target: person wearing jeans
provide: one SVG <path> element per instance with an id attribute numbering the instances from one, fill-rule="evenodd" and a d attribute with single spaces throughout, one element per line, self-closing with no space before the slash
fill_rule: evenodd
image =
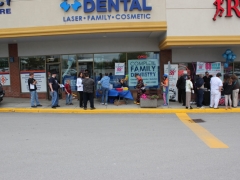
<path id="1" fill-rule="evenodd" d="M 31 102 L 30 100 L 31 104 L 31 107 L 34 108 L 38 106 L 42 106 L 39 101 L 38 98 L 37 89 L 37 85 L 36 87 L 37 82 L 34 78 L 34 73 L 31 72 L 29 75 L 30 76 L 28 80 L 28 85 L 31 97 Z M 36 101 L 36 106 L 35 104 Z"/>
<path id="2" fill-rule="evenodd" d="M 100 81 L 102 89 L 102 105 L 105 105 L 103 104 L 107 105 L 108 101 L 108 94 L 110 83 L 110 76 L 109 78 L 108 73 L 105 73 L 105 75 Z"/>
<path id="3" fill-rule="evenodd" d="M 49 80 L 49 86 L 51 91 L 52 101 L 52 108 L 61 107 L 57 104 L 59 103 L 58 101 L 59 99 L 58 94 L 59 84 L 56 78 L 56 74 L 57 74 L 56 72 L 52 72 L 52 76 Z"/>

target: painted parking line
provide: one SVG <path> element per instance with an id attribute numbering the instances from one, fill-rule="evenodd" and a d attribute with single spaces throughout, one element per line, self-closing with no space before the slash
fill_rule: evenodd
<path id="1" fill-rule="evenodd" d="M 186 113 L 176 113 L 177 117 L 189 128 L 202 140 L 205 144 L 211 148 L 229 148 L 228 146 L 221 141 L 208 131 L 204 128 L 198 124 L 193 121 Z"/>

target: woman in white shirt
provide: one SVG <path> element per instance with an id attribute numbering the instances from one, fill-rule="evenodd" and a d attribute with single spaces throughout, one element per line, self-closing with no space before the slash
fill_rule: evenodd
<path id="1" fill-rule="evenodd" d="M 191 81 L 191 78 L 188 74 L 186 82 L 186 109 L 194 109 L 190 106 L 191 96 L 191 92 L 193 88 L 193 85 Z"/>
<path id="2" fill-rule="evenodd" d="M 79 94 L 79 107 L 82 108 L 83 108 L 83 88 L 82 79 L 84 78 L 84 74 L 81 72 L 80 71 L 77 79 L 76 87 L 77 85 L 77 90 Z"/>

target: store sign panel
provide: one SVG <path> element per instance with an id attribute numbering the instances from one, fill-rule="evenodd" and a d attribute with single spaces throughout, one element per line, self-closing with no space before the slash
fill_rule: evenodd
<path id="1" fill-rule="evenodd" d="M 222 62 L 209 63 L 201 62 L 197 62 L 196 72 L 197 76 L 199 74 L 205 74 L 206 71 L 208 71 L 210 75 L 216 75 L 217 73 L 221 73 L 222 68 L 221 63 Z"/>
<path id="2" fill-rule="evenodd" d="M 4 86 L 9 86 L 10 84 L 10 76 L 9 72 L 7 73 L 0 73 L 0 83 Z"/>
<path id="3" fill-rule="evenodd" d="M 145 85 L 146 84 L 148 86 L 158 86 L 159 84 L 159 60 L 157 59 L 139 59 L 137 60 L 129 60 L 128 63 L 129 82 L 129 86 L 136 86 L 137 82 L 136 77 L 135 79 L 135 74 L 139 74 L 143 79 Z"/>
<path id="4" fill-rule="evenodd" d="M 10 14 L 11 14 L 11 8 L 4 8 L 5 3 L 7 6 L 11 6 L 10 5 L 11 0 L 2 1 L 0 0 L 0 15 L 2 15 L 7 14 L 5 15 Z"/>
<path id="5" fill-rule="evenodd" d="M 64 0 L 60 5 L 61 8 L 66 12 L 68 12 L 70 8 L 77 12 L 81 8 L 84 13 L 91 13 L 96 12 L 101 13 L 105 13 L 109 12 L 110 13 L 113 11 L 118 12 L 123 8 L 124 12 L 129 12 L 129 14 L 125 13 L 123 14 L 106 14 L 96 15 L 74 16 L 69 16 L 63 17 L 63 21 L 65 22 L 82 21 L 88 21 L 115 20 L 113 19 L 120 20 L 142 19 L 151 19 L 151 14 L 147 13 L 143 13 L 143 11 L 148 11 L 148 12 L 152 10 L 152 6 L 147 6 L 147 0 L 93 0 L 83 0 L 83 4 L 78 0 L 74 0 L 74 4 L 70 4 L 67 0 Z M 134 12 L 138 11 L 140 13 L 132 13 L 134 10 Z"/>
<path id="6" fill-rule="evenodd" d="M 37 82 L 37 92 L 47 92 L 46 79 L 46 74 L 44 71 L 43 73 L 35 72 L 34 74 L 34 78 Z M 21 79 L 21 87 L 22 93 L 30 92 L 29 91 L 28 81 L 29 77 L 29 72 L 25 73 L 21 73 L 20 75 Z"/>
<path id="7" fill-rule="evenodd" d="M 230 17 L 234 16 L 232 15 L 233 11 L 236 15 L 236 16 L 240 18 L 240 5 L 239 7 L 240 3 L 239 0 L 225 0 L 227 1 L 221 0 L 215 0 L 215 2 L 213 3 L 216 7 L 216 11 L 214 16 L 213 19 L 215 22 L 217 17 L 217 16 L 222 17 L 222 16 L 225 11 L 225 17 Z"/>

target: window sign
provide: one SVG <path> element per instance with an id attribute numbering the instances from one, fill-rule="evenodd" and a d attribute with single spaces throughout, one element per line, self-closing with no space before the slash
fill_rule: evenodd
<path id="1" fill-rule="evenodd" d="M 128 64 L 129 82 L 129 86 L 136 86 L 137 81 L 135 77 L 135 75 L 136 73 L 140 75 L 143 79 L 145 85 L 146 84 L 148 86 L 158 86 L 159 84 L 159 75 L 158 77 L 159 71 L 159 60 L 157 59 L 135 59 L 131 60 L 128 60 Z"/>
<path id="2" fill-rule="evenodd" d="M 10 78 L 9 63 L 8 58 L 0 58 L 0 83 L 4 86 L 9 86 L 10 84 Z"/>

